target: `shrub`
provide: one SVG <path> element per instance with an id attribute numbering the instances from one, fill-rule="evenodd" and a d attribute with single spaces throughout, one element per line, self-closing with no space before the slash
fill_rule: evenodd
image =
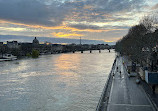
<path id="1" fill-rule="evenodd" d="M 32 50 L 32 58 L 38 58 L 39 56 L 39 51 L 37 50 Z"/>

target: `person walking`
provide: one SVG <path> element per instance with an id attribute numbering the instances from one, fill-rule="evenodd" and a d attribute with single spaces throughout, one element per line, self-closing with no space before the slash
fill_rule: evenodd
<path id="1" fill-rule="evenodd" d="M 113 71 L 113 73 L 113 78 L 115 75 Z"/>
<path id="2" fill-rule="evenodd" d="M 153 85 L 152 86 L 153 94 L 155 94 L 155 86 L 156 88 L 155 84 Z"/>
<path id="3" fill-rule="evenodd" d="M 118 71 L 118 65 L 117 67 L 117 73 Z"/>
<path id="4" fill-rule="evenodd" d="M 120 78 L 121 76 L 121 69 L 120 71 Z"/>

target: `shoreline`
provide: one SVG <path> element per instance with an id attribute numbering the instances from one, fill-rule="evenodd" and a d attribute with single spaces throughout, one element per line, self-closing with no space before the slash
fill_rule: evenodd
<path id="1" fill-rule="evenodd" d="M 100 98 L 98 104 L 96 108 L 96 111 L 105 111 L 103 110 L 107 109 L 109 99 L 110 93 L 111 88 L 113 79 L 113 72 L 116 65 L 116 57 L 115 59 L 112 66 L 111 70 L 109 74 L 106 82 L 104 87 Z"/>
<path id="2" fill-rule="evenodd" d="M 36 59 L 40 57 L 40 56 L 51 55 L 61 54 L 74 53 L 74 54 L 76 53 L 72 51 L 67 51 L 65 52 L 61 52 L 48 54 L 39 54 L 39 57 L 34 58 L 34 59 Z M 26 59 L 29 58 L 33 58 L 32 56 L 17 56 L 17 59 L 16 60 Z M 85 51 L 81 52 L 83 51 L 76 51 L 76 52 L 80 52 L 81 54 L 85 52 L 86 51 L 88 51 L 89 53 L 93 53 L 89 51 L 91 50 L 85 50 Z M 15 61 L 13 60 L 6 60 L 4 61 L 0 61 L 0 62 L 11 61 Z M 97 50 L 92 50 L 95 51 L 99 51 Z M 107 49 L 103 49 L 103 51 L 105 50 Z M 100 53 L 102 52 L 97 52 Z"/>

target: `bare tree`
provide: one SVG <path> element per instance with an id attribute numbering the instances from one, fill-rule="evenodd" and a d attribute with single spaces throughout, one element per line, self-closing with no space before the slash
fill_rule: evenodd
<path id="1" fill-rule="evenodd" d="M 158 29 L 158 14 L 156 13 L 153 14 L 149 15 L 143 17 L 141 21 L 140 19 L 140 24 L 143 24 L 148 31 L 146 32 L 149 33 L 153 32 Z"/>

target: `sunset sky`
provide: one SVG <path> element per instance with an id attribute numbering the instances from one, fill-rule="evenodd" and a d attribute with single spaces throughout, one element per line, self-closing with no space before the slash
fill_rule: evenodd
<path id="1" fill-rule="evenodd" d="M 154 13 L 158 10 L 158 0 L 0 0 L 0 35 L 8 35 L 29 36 L 46 37 L 55 38 L 59 38 L 78 39 L 81 37 L 88 40 L 100 40 L 106 42 L 115 42 L 125 35 L 130 27 L 139 23 L 140 20 L 143 16 Z"/>

